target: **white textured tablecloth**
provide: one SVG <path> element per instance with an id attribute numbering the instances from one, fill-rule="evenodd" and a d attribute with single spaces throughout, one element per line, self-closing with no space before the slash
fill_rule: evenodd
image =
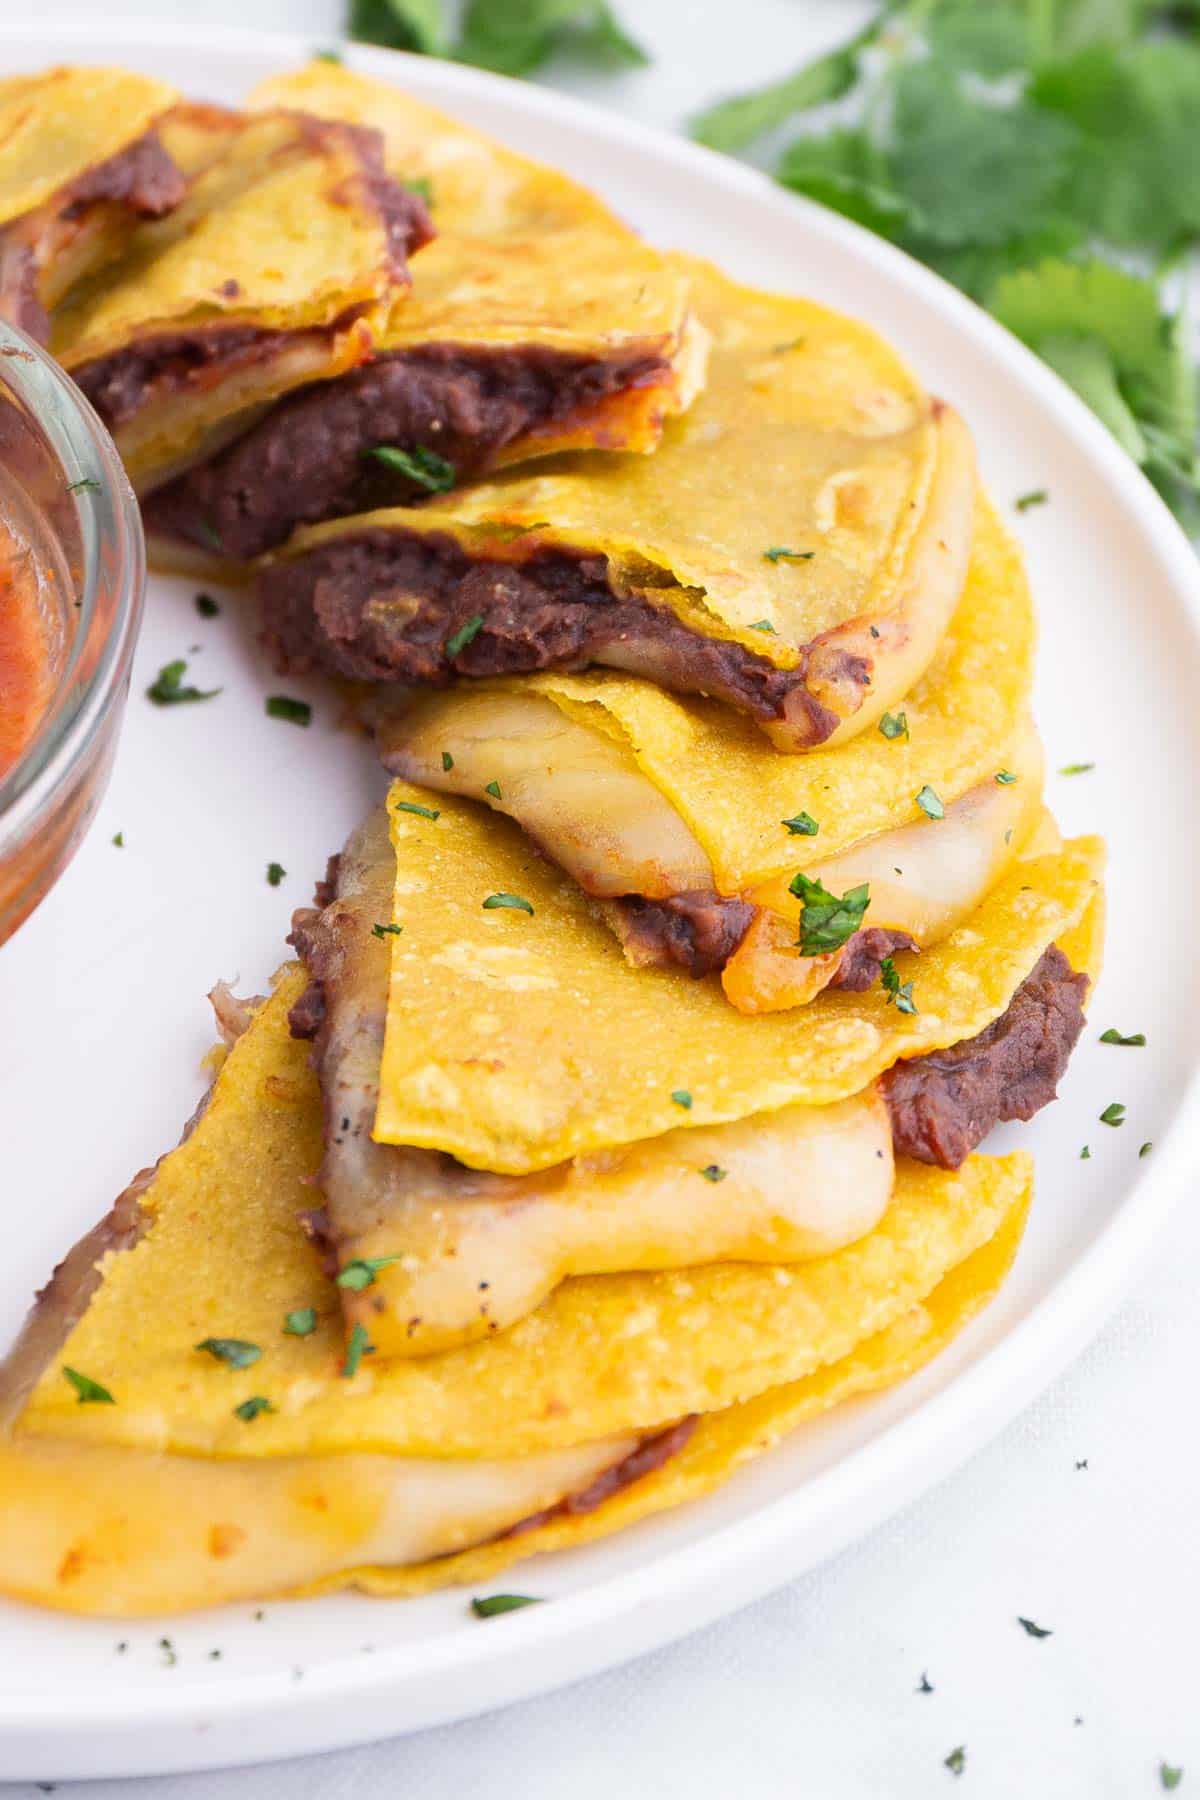
<path id="1" fill-rule="evenodd" d="M 57 1790 L 96 1799 L 136 1789 L 141 1800 L 191 1800 L 496 1799 L 627 1800 L 779 1795 L 814 1800 L 913 1800 L 957 1790 L 975 1800 L 1129 1800 L 1162 1792 L 1159 1761 L 1184 1768 L 1182 1797 L 1200 1786 L 1200 1213 L 1184 1209 L 1177 1217 L 1156 1269 L 1082 1359 L 1034 1408 L 950 1481 L 824 1568 L 727 1621 L 627 1668 L 497 1714 L 358 1751 L 241 1771 Z M 865 10 L 850 0 L 619 0 L 624 18 L 655 54 L 652 68 L 622 77 L 563 75 L 562 86 L 670 128 L 709 97 L 783 73 L 812 50 L 844 37 Z M 343 10 L 339 0 L 117 0 L 113 14 L 310 32 L 315 43 L 333 42 Z M 40 0 L 41 17 L 79 16 L 79 6 Z M 1053 1631 L 1039 1641 L 1019 1627 L 1021 1614 Z M 965 1747 L 961 1787 L 943 1759 Z"/>

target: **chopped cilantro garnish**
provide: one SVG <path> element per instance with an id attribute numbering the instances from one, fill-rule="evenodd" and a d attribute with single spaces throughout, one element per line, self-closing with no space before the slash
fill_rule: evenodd
<path id="1" fill-rule="evenodd" d="M 93 478 L 83 478 L 67 486 L 67 492 L 72 494 L 81 492 L 100 491 L 101 483 Z"/>
<path id="2" fill-rule="evenodd" d="M 499 801 L 502 797 L 501 788 L 498 780 L 492 780 L 485 785 L 484 792 Z"/>
<path id="3" fill-rule="evenodd" d="M 1080 1153 L 1080 1160 L 1089 1160 L 1091 1157 L 1090 1147 L 1085 1144 Z"/>
<path id="4" fill-rule="evenodd" d="M 116 1404 L 114 1396 L 107 1388 L 81 1372 L 67 1365 L 63 1365 L 61 1372 L 75 1391 L 78 1404 Z"/>
<path id="5" fill-rule="evenodd" d="M 483 910 L 507 909 L 522 911 L 532 916 L 534 912 L 532 904 L 522 896 L 501 892 L 488 895 L 482 903 Z"/>
<path id="6" fill-rule="evenodd" d="M 780 821 L 791 835 L 816 836 L 819 831 L 819 824 L 807 811 L 803 810 L 793 817 Z"/>
<path id="7" fill-rule="evenodd" d="M 1137 1033 L 1126 1035 L 1121 1034 L 1116 1028 L 1108 1028 L 1100 1035 L 1100 1043 L 1130 1047 L 1145 1047 L 1147 1040 L 1144 1033 Z"/>
<path id="8" fill-rule="evenodd" d="M 886 740 L 894 740 L 901 737 L 905 739 L 910 737 L 906 711 L 900 711 L 895 715 L 885 712 L 879 722 L 879 730 Z"/>
<path id="9" fill-rule="evenodd" d="M 935 1691 L 933 1685 L 929 1682 L 928 1677 L 926 1672 L 922 1672 L 920 1683 L 915 1691 L 922 1694 L 927 1694 Z"/>
<path id="10" fill-rule="evenodd" d="M 397 936 L 402 934 L 403 928 L 400 924 L 376 922 L 372 927 L 372 935 L 380 939 L 390 936 Z"/>
<path id="11" fill-rule="evenodd" d="M 378 1271 L 400 1260 L 400 1253 L 371 1258 L 355 1258 L 343 1266 L 335 1278 L 336 1285 L 345 1289 L 359 1292 L 374 1284 Z"/>
<path id="12" fill-rule="evenodd" d="M 454 759 L 451 753 L 444 751 L 441 754 L 441 760 L 443 772 L 449 772 L 454 766 Z"/>
<path id="13" fill-rule="evenodd" d="M 263 1413 L 275 1411 L 275 1407 L 265 1396 L 257 1395 L 249 1398 L 233 1408 L 235 1416 L 244 1421 L 251 1422 Z"/>
<path id="14" fill-rule="evenodd" d="M 469 619 L 445 642 L 444 653 L 448 659 L 453 659 L 476 638 L 483 627 L 485 617 L 481 614 L 476 614 Z"/>
<path id="15" fill-rule="evenodd" d="M 209 1337 L 196 1344 L 194 1348 L 199 1351 L 204 1351 L 233 1368 L 241 1369 L 250 1367 L 260 1359 L 262 1352 L 260 1346 L 248 1341 L 233 1338 Z"/>
<path id="16" fill-rule="evenodd" d="M 182 682 L 188 665 L 182 657 L 162 666 L 154 682 L 146 688 L 146 695 L 156 705 L 165 706 L 206 700 L 220 694 L 221 688 L 204 691 Z"/>
<path id="17" fill-rule="evenodd" d="M 493 1596 L 473 1598 L 470 1603 L 472 1613 L 478 1618 L 489 1618 L 541 1603 L 540 1597 L 515 1594 L 499 1594 Z"/>
<path id="18" fill-rule="evenodd" d="M 776 634 L 776 628 L 768 619 L 763 619 L 751 624 L 749 628 L 756 631 L 765 633 Z"/>
<path id="19" fill-rule="evenodd" d="M 869 883 L 850 889 L 840 898 L 826 890 L 820 880 L 811 878 L 800 871 L 789 885 L 789 891 L 801 901 L 799 948 L 804 956 L 814 956 L 838 950 L 858 929 L 869 904 Z"/>
<path id="20" fill-rule="evenodd" d="M 1139 1159 L 1145 1157 L 1152 1149 L 1152 1142 L 1148 1141 L 1141 1145 L 1138 1153 Z"/>
<path id="21" fill-rule="evenodd" d="M 456 478 L 454 466 L 436 453 L 419 446 L 409 451 L 393 446 L 381 445 L 364 450 L 362 454 L 401 474 L 430 493 L 450 491 L 454 486 Z"/>
<path id="22" fill-rule="evenodd" d="M 1014 773 L 1006 769 L 1002 769 L 995 774 L 995 782 L 1000 785 L 1012 785 L 1017 782 L 1018 776 Z"/>
<path id="23" fill-rule="evenodd" d="M 284 695 L 268 696 L 265 702 L 265 709 L 267 716 L 296 724 L 305 728 L 310 724 L 312 716 L 312 707 L 307 701 Z"/>
<path id="24" fill-rule="evenodd" d="M 118 831 L 113 836 L 111 840 L 114 847 L 121 848 L 125 848 L 125 843 L 123 831 Z"/>
<path id="25" fill-rule="evenodd" d="M 340 53 L 336 50 L 327 48 L 313 51 L 313 60 L 340 65 L 343 59 Z"/>
<path id="26" fill-rule="evenodd" d="M 727 1177 L 727 1171 L 714 1163 L 706 1166 L 699 1171 L 703 1178 L 714 1184 L 721 1182 Z"/>
<path id="27" fill-rule="evenodd" d="M 269 885 L 273 887 L 278 887 L 286 876 L 286 871 L 280 863 L 273 861 L 267 865 L 266 878 Z"/>
<path id="28" fill-rule="evenodd" d="M 673 1090 L 670 1097 L 673 1103 L 685 1110 L 690 1110 L 694 1102 L 690 1090 Z"/>
<path id="29" fill-rule="evenodd" d="M 400 800 L 396 805 L 396 811 L 412 814 L 430 821 L 436 821 L 440 816 L 440 810 Z"/>
<path id="30" fill-rule="evenodd" d="M 285 1334 L 303 1337 L 311 1334 L 315 1331 L 317 1323 L 317 1315 L 314 1307 L 306 1307 L 293 1310 L 285 1315 L 283 1329 Z"/>
<path id="31" fill-rule="evenodd" d="M 964 1770 L 966 1761 L 966 1751 L 964 1746 L 958 1746 L 944 1760 L 944 1765 L 956 1777 L 960 1777 Z"/>
<path id="32" fill-rule="evenodd" d="M 1171 1766 L 1164 1761 L 1159 1764 L 1159 1775 L 1162 1788 L 1167 1791 L 1172 1791 L 1178 1788 L 1182 1782 L 1184 1771 L 1181 1766 Z"/>
<path id="33" fill-rule="evenodd" d="M 915 797 L 917 806 L 925 813 L 928 818 L 935 821 L 943 819 L 945 815 L 945 809 L 942 801 L 932 787 L 926 784 Z"/>
<path id="34" fill-rule="evenodd" d="M 1017 1621 L 1027 1635 L 1034 1638 L 1043 1639 L 1053 1635 L 1052 1630 L 1041 1626 L 1031 1619 L 1019 1616 Z"/>
<path id="35" fill-rule="evenodd" d="M 432 207 L 434 200 L 433 182 L 428 176 L 416 176 L 403 179 L 403 186 L 423 200 L 427 207 Z"/>
<path id="36" fill-rule="evenodd" d="M 363 1356 L 374 1353 L 374 1347 L 370 1342 L 367 1332 L 361 1324 L 355 1323 L 347 1343 L 346 1351 L 341 1373 L 345 1379 L 351 1379 L 357 1375 Z"/>
<path id="37" fill-rule="evenodd" d="M 801 551 L 782 546 L 768 548 L 764 553 L 764 559 L 776 564 L 782 560 L 788 560 L 803 561 L 810 560 L 816 555 L 814 551 Z"/>
<path id="38" fill-rule="evenodd" d="M 200 616 L 206 618 L 211 618 L 219 616 L 221 610 L 216 600 L 206 593 L 198 593 L 194 600 L 195 609 Z"/>
<path id="39" fill-rule="evenodd" d="M 1047 503 L 1049 497 L 1046 489 L 1037 489 L 1025 493 L 1017 497 L 1014 503 L 1015 509 L 1022 513 L 1030 509 Z"/>
<path id="40" fill-rule="evenodd" d="M 898 1012 L 908 1015 L 916 1015 L 917 1011 L 912 995 L 913 981 L 902 984 L 892 958 L 889 956 L 882 959 L 880 966 L 881 982 L 887 997 L 886 1004 L 895 1003 Z"/>
<path id="41" fill-rule="evenodd" d="M 1122 1125 L 1125 1121 L 1126 1106 L 1122 1103 L 1115 1102 L 1109 1104 L 1099 1116 L 1101 1122 L 1114 1127 Z"/>
<path id="42" fill-rule="evenodd" d="M 1096 766 L 1094 762 L 1081 762 L 1079 763 L 1072 763 L 1061 767 L 1057 772 L 1063 776 L 1073 776 L 1092 771 Z"/>

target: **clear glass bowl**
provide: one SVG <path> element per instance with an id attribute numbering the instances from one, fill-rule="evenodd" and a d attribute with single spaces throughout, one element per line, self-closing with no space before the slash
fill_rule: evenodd
<path id="1" fill-rule="evenodd" d="M 0 780 L 0 945 L 6 940 L 47 893 L 76 851 L 94 814 L 108 778 L 126 701 L 145 588 L 145 551 L 137 505 L 111 440 L 83 395 L 48 356 L 24 334 L 0 322 L 0 525 L 32 552 L 51 676 L 45 708 L 17 761 Z"/>

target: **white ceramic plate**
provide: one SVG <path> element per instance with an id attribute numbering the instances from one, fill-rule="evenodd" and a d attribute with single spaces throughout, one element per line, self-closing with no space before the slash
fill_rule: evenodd
<path id="1" fill-rule="evenodd" d="M 0 1606 L 0 1778 L 62 1778 L 191 1769 L 337 1747 L 445 1721 L 545 1690 L 656 1646 L 742 1604 L 824 1558 L 956 1466 L 1046 1385 L 1100 1324 L 1162 1226 L 1197 1132 L 1198 977 L 1191 951 L 1198 864 L 1193 772 L 1200 766 L 1200 570 L 1165 508 L 1098 424 L 1055 378 L 969 302 L 877 239 L 778 190 L 755 172 L 549 92 L 435 62 L 356 50 L 351 60 L 469 118 L 473 124 L 590 182 L 654 240 L 713 255 L 747 281 L 803 291 L 879 326 L 975 427 L 986 478 L 1004 512 L 1026 490 L 1048 488 L 1051 502 L 1018 518 L 1043 615 L 1038 707 L 1052 765 L 1095 760 L 1094 773 L 1050 780 L 1051 800 L 1067 830 L 1104 829 L 1112 844 L 1109 966 L 1059 1103 L 1019 1135 L 1038 1152 L 1039 1197 L 1014 1276 L 989 1312 L 917 1381 L 811 1426 L 707 1501 L 577 1553 L 525 1566 L 516 1584 L 554 1603 L 481 1624 L 460 1590 L 392 1604 L 353 1596 L 118 1625 Z M 0 1341 L 6 1341 L 53 1262 L 140 1166 L 172 1142 L 199 1091 L 198 1059 L 212 1036 L 203 994 L 218 975 L 256 988 L 279 960 L 290 911 L 382 786 L 365 749 L 335 729 L 333 704 L 314 686 L 315 722 L 308 732 L 264 717 L 263 695 L 278 688 L 235 601 L 214 621 L 196 616 L 193 584 L 154 581 L 119 766 L 93 836 L 53 896 L 0 955 L 0 1189 L 8 1221 L 0 1277 Z M 307 54 L 308 44 L 214 32 L 205 36 L 105 27 L 0 37 L 0 70 L 36 67 L 52 59 L 128 61 L 217 100 L 235 101 L 260 77 Z M 141 694 L 163 662 L 182 654 L 222 697 L 203 707 L 158 711 Z M 1097 1046 L 1106 1025 L 1148 1032 L 1145 1052 Z M 1129 1108 L 1122 1130 L 1097 1122 L 1114 1098 Z M 277 890 L 264 881 L 269 859 L 289 871 Z"/>

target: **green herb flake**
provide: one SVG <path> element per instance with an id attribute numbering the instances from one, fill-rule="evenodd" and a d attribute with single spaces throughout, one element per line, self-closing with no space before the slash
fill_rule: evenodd
<path id="1" fill-rule="evenodd" d="M 1038 1639 L 1047 1638 L 1053 1634 L 1051 1629 L 1042 1627 L 1033 1620 L 1029 1618 L 1018 1616 L 1017 1622 L 1028 1636 Z"/>
<path id="2" fill-rule="evenodd" d="M 768 619 L 763 619 L 751 624 L 749 629 L 764 633 L 776 635 L 776 628 Z"/>
<path id="3" fill-rule="evenodd" d="M 961 1776 L 964 1771 L 966 1762 L 966 1751 L 964 1746 L 958 1746 L 944 1760 L 944 1765 L 956 1778 Z"/>
<path id="4" fill-rule="evenodd" d="M 445 642 L 444 653 L 447 659 L 453 659 L 477 637 L 484 625 L 484 615 L 476 614 L 469 619 Z"/>
<path id="5" fill-rule="evenodd" d="M 261 1347 L 251 1342 L 234 1338 L 210 1337 L 198 1342 L 194 1347 L 197 1351 L 203 1351 L 232 1368 L 243 1369 L 254 1365 L 262 1355 Z"/>
<path id="6" fill-rule="evenodd" d="M 1115 1045 L 1126 1047 L 1145 1047 L 1147 1040 L 1144 1033 L 1137 1033 L 1126 1035 L 1121 1034 L 1116 1028 L 1108 1028 L 1101 1035 L 1099 1041 L 1104 1044 Z"/>
<path id="7" fill-rule="evenodd" d="M 357 1375 L 363 1357 L 375 1352 L 365 1329 L 360 1323 L 356 1323 L 351 1332 L 347 1345 L 341 1373 L 344 1378 L 352 1379 Z"/>
<path id="8" fill-rule="evenodd" d="M 435 821 L 441 816 L 438 809 L 429 808 L 419 804 L 400 800 L 396 805 L 396 811 L 408 813 L 430 821 Z"/>
<path id="9" fill-rule="evenodd" d="M 312 721 L 312 705 L 306 701 L 286 695 L 268 696 L 265 702 L 265 712 L 269 717 L 290 722 L 302 727 L 307 727 Z"/>
<path id="10" fill-rule="evenodd" d="M 881 984 L 887 997 L 885 1004 L 895 1003 L 898 1012 L 907 1015 L 916 1015 L 918 1011 L 912 997 L 912 980 L 902 985 L 892 957 L 888 956 L 882 959 L 880 966 Z"/>
<path id="11" fill-rule="evenodd" d="M 767 549 L 764 553 L 764 559 L 776 564 L 783 560 L 792 561 L 803 561 L 812 560 L 815 555 L 815 551 L 801 551 L 782 546 L 775 546 Z"/>
<path id="12" fill-rule="evenodd" d="M 474 1597 L 470 1603 L 471 1610 L 475 1617 L 485 1619 L 521 1609 L 528 1606 L 542 1603 L 540 1597 L 517 1594 L 498 1594 L 486 1597 Z"/>
<path id="13" fill-rule="evenodd" d="M 161 667 L 157 677 L 145 690 L 147 696 L 155 705 L 164 706 L 203 701 L 216 696 L 221 692 L 221 688 L 205 691 L 191 685 L 185 685 L 183 679 L 188 666 L 184 659 L 177 659 Z"/>
<path id="14" fill-rule="evenodd" d="M 374 1284 L 378 1271 L 400 1260 L 399 1252 L 381 1257 L 353 1259 L 341 1268 L 335 1279 L 335 1284 L 344 1289 L 359 1292 Z"/>
<path id="15" fill-rule="evenodd" d="M 1015 510 L 1022 513 L 1048 502 L 1049 496 L 1046 489 L 1037 489 L 1025 493 L 1017 497 L 1014 502 Z"/>
<path id="16" fill-rule="evenodd" d="M 428 492 L 433 493 L 447 492 L 454 488 L 457 473 L 453 465 L 435 452 L 418 446 L 409 451 L 389 445 L 381 445 L 364 450 L 362 454 L 401 474 Z"/>
<path id="17" fill-rule="evenodd" d="M 693 1098 L 691 1092 L 687 1090 L 673 1090 L 670 1097 L 674 1104 L 685 1110 L 691 1110 L 693 1103 Z"/>
<path id="18" fill-rule="evenodd" d="M 210 619 L 219 616 L 221 610 L 219 605 L 213 597 L 206 593 L 198 593 L 194 599 L 195 610 L 201 617 Z"/>
<path id="19" fill-rule="evenodd" d="M 99 492 L 102 484 L 94 478 L 83 478 L 67 486 L 67 492 L 72 494 L 92 491 Z"/>
<path id="20" fill-rule="evenodd" d="M 403 926 L 393 923 L 375 922 L 372 927 L 372 935 L 377 938 L 382 939 L 389 936 L 400 936 L 403 931 Z"/>
<path id="21" fill-rule="evenodd" d="M 1149 1154 L 1152 1149 L 1152 1142 L 1148 1141 L 1140 1146 L 1138 1154 L 1140 1159 Z"/>
<path id="22" fill-rule="evenodd" d="M 916 804 L 926 815 L 929 819 L 935 821 L 942 820 L 945 815 L 945 809 L 942 801 L 933 788 L 926 783 L 915 797 Z"/>
<path id="23" fill-rule="evenodd" d="M 859 928 L 869 904 L 869 884 L 864 883 L 839 897 L 826 890 L 821 881 L 799 872 L 789 885 L 790 894 L 801 900 L 800 935 L 797 944 L 804 956 L 814 956 L 838 950 Z"/>
<path id="24" fill-rule="evenodd" d="M 1091 1156 L 1090 1147 L 1085 1144 L 1080 1153 L 1080 1160 L 1090 1160 Z"/>
<path id="25" fill-rule="evenodd" d="M 1183 1779 L 1184 1771 L 1181 1766 L 1171 1766 L 1164 1761 L 1159 1764 L 1159 1775 L 1161 1787 L 1167 1791 L 1173 1791 L 1179 1787 Z"/>
<path id="26" fill-rule="evenodd" d="M 780 821 L 791 835 L 815 837 L 819 831 L 819 824 L 808 812 L 803 810 L 793 817 Z"/>
<path id="27" fill-rule="evenodd" d="M 493 780 L 485 785 L 484 792 L 496 800 L 500 800 L 502 797 L 501 788 L 498 780 Z"/>
<path id="28" fill-rule="evenodd" d="M 718 1183 L 726 1179 L 727 1171 L 714 1163 L 706 1166 L 699 1171 L 703 1178 L 714 1184 Z"/>
<path id="29" fill-rule="evenodd" d="M 62 1372 L 64 1377 L 76 1392 L 78 1404 L 116 1404 L 113 1394 L 104 1386 L 77 1370 L 67 1365 L 62 1365 Z"/>
<path id="30" fill-rule="evenodd" d="M 1058 771 L 1060 776 L 1073 776 L 1093 771 L 1097 765 L 1093 762 L 1080 762 L 1062 766 Z"/>
<path id="31" fill-rule="evenodd" d="M 454 759 L 451 753 L 444 751 L 441 754 L 441 761 L 443 772 L 448 772 L 454 768 Z"/>
<path id="32" fill-rule="evenodd" d="M 499 909 L 518 910 L 533 916 L 534 909 L 531 903 L 522 896 L 501 892 L 488 895 L 482 903 L 483 910 L 495 910 Z"/>
<path id="33" fill-rule="evenodd" d="M 125 843 L 123 831 L 118 831 L 113 836 L 111 840 L 113 846 L 119 848 L 125 848 Z"/>
<path id="34" fill-rule="evenodd" d="M 432 179 L 426 176 L 416 176 L 402 179 L 402 184 L 407 190 L 421 199 L 427 207 L 432 207 L 434 203 L 434 193 Z"/>
<path id="35" fill-rule="evenodd" d="M 901 738 L 908 740 L 910 735 L 906 712 L 901 711 L 895 714 L 885 712 L 879 722 L 879 731 L 889 741 Z"/>
<path id="36" fill-rule="evenodd" d="M 927 1694 L 935 1691 L 933 1684 L 930 1683 L 926 1672 L 923 1671 L 918 1686 L 915 1691 L 921 1694 Z"/>
<path id="37" fill-rule="evenodd" d="M 276 1410 L 270 1401 L 264 1396 L 258 1395 L 251 1397 L 239 1404 L 233 1410 L 236 1417 L 246 1422 L 251 1422 L 262 1414 Z"/>
<path id="38" fill-rule="evenodd" d="M 995 778 L 996 784 L 1006 786 L 1015 784 L 1018 780 L 1018 776 L 1014 773 L 1006 769 L 1002 769 L 996 773 Z"/>
<path id="39" fill-rule="evenodd" d="M 1115 1102 L 1108 1105 L 1099 1116 L 1101 1122 L 1114 1127 L 1121 1126 L 1125 1121 L 1126 1106 L 1122 1103 Z"/>
<path id="40" fill-rule="evenodd" d="M 331 64 L 340 65 L 344 59 L 337 50 L 327 48 L 313 51 L 313 60 Z"/>
<path id="41" fill-rule="evenodd" d="M 269 885 L 274 888 L 279 886 L 286 877 L 286 870 L 280 863 L 273 861 L 267 865 L 266 878 Z"/>
<path id="42" fill-rule="evenodd" d="M 283 1334 L 304 1337 L 312 1334 L 316 1330 L 317 1318 L 316 1309 L 310 1306 L 289 1311 L 284 1317 Z"/>

